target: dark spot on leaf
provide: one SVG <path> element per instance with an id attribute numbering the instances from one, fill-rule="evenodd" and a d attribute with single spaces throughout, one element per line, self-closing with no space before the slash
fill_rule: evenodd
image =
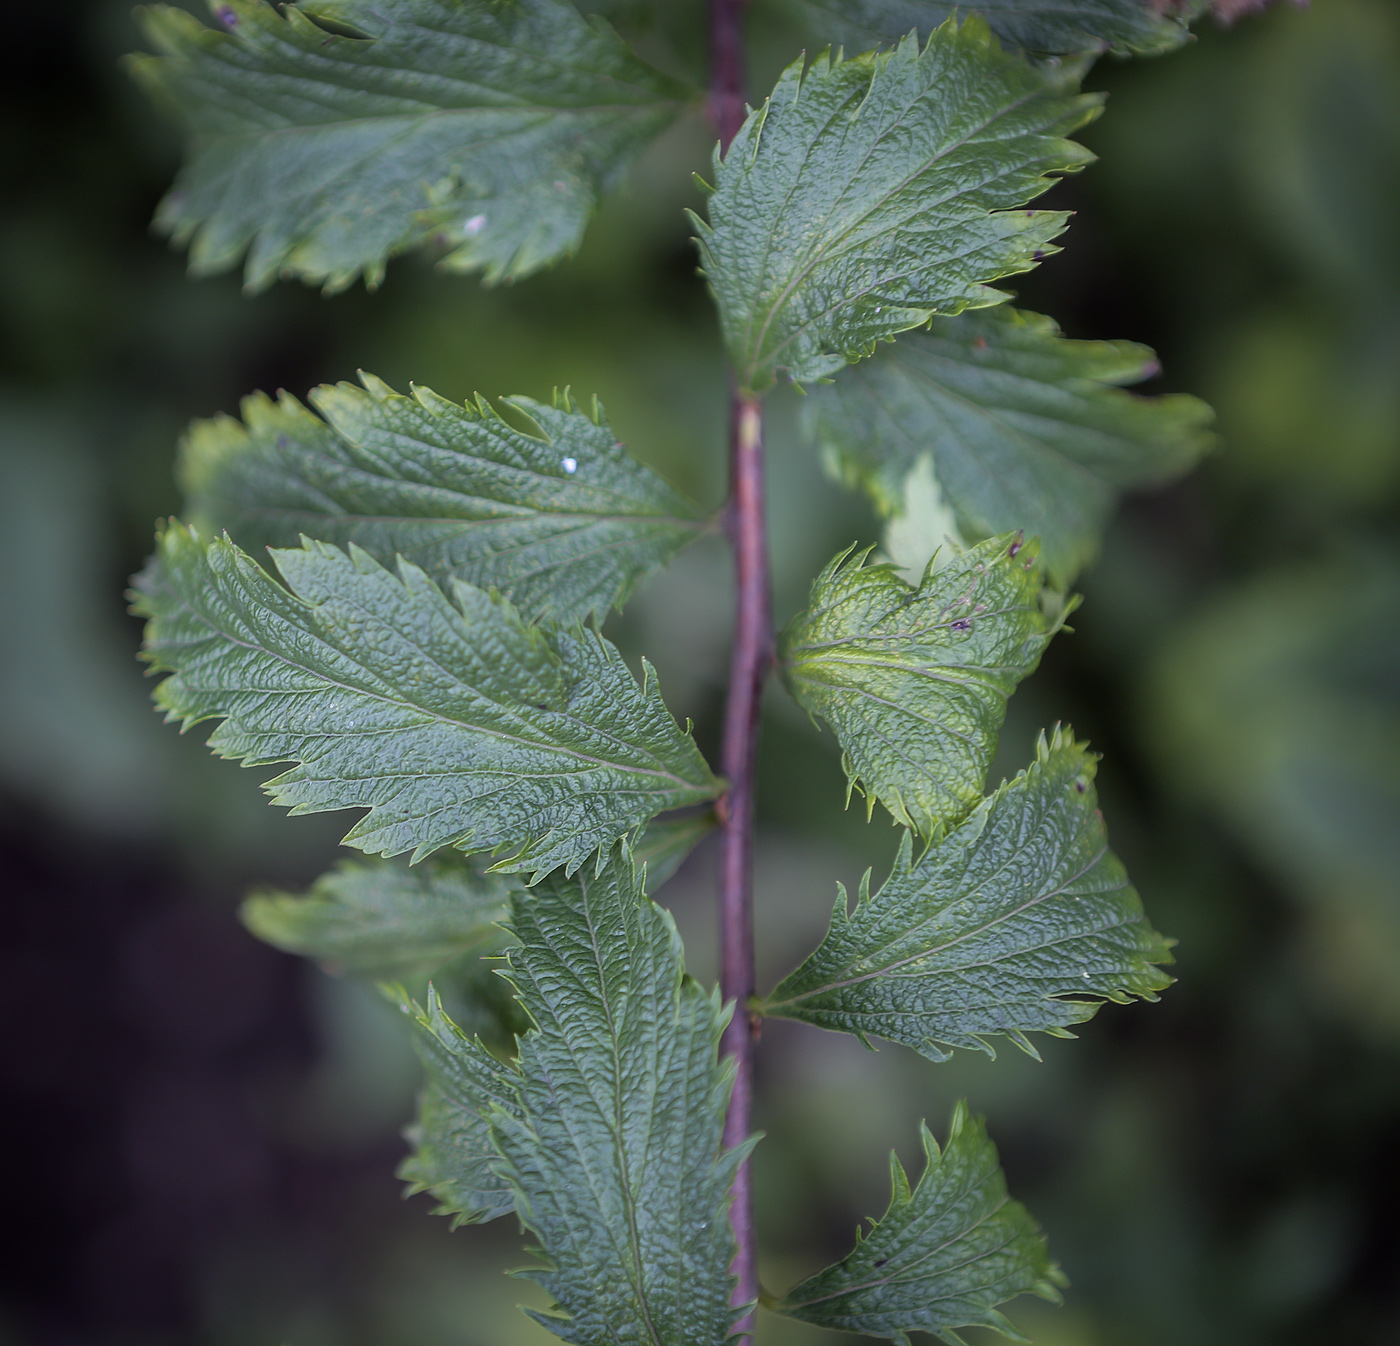
<path id="1" fill-rule="evenodd" d="M 1087 783 L 1081 778 L 1076 779 L 1074 787 L 1077 793 L 1084 794 L 1087 789 Z"/>
<path id="2" fill-rule="evenodd" d="M 1033 252 L 1033 260 L 1038 262 L 1044 259 L 1045 254 L 1043 250 L 1038 249 Z"/>
<path id="3" fill-rule="evenodd" d="M 1022 548 L 1024 541 L 1023 534 L 1018 533 L 1017 537 L 1013 542 L 1008 549 L 1008 557 L 1015 557 Z"/>
<path id="4" fill-rule="evenodd" d="M 975 340 L 974 345 L 977 350 L 985 350 L 988 344 L 985 337 L 978 336 Z"/>
<path id="5" fill-rule="evenodd" d="M 951 623 L 950 630 L 963 631 L 969 630 L 971 626 L 971 622 L 966 619 L 960 619 Z"/>
<path id="6" fill-rule="evenodd" d="M 231 29 L 235 28 L 239 21 L 238 16 L 230 5 L 220 5 L 215 7 L 215 15 L 220 23 L 226 28 Z"/>
<path id="7" fill-rule="evenodd" d="M 883 1257 L 875 1260 L 872 1264 L 875 1267 L 881 1267 L 889 1261 L 889 1257 Z"/>

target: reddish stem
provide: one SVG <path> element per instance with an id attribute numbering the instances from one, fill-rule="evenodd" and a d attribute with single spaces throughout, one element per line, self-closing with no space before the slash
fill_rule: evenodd
<path id="1" fill-rule="evenodd" d="M 723 1036 L 720 1051 L 734 1061 L 735 1080 L 723 1133 L 727 1149 L 743 1144 L 751 1132 L 753 1057 L 760 1021 L 750 1008 L 755 992 L 752 896 L 753 804 L 754 769 L 763 685 L 773 657 L 768 550 L 765 513 L 761 403 L 735 394 L 732 400 L 730 491 L 726 521 L 735 556 L 737 597 L 734 642 L 725 718 L 721 768 L 730 785 L 718 808 L 721 820 L 719 914 L 722 997 L 734 1003 L 734 1015 Z M 710 0 L 712 74 L 709 105 L 723 151 L 727 151 L 745 116 L 742 16 L 748 0 Z M 734 1306 L 755 1303 L 759 1295 L 750 1167 L 746 1160 L 735 1176 L 730 1217 L 736 1240 Z M 755 1314 L 749 1313 L 735 1325 L 742 1341 L 752 1340 Z"/>
<path id="2" fill-rule="evenodd" d="M 722 1038 L 721 1051 L 735 1060 L 735 1081 L 723 1132 L 726 1148 L 742 1144 L 750 1134 L 753 1058 L 761 1021 L 749 1006 L 755 994 L 752 875 L 754 771 L 763 684 L 773 659 L 768 552 L 765 517 L 761 403 L 757 399 L 735 398 L 731 450 L 731 487 L 727 523 L 736 561 L 737 610 L 722 750 L 722 770 L 730 785 L 720 807 L 721 827 L 719 852 L 720 980 L 722 998 L 734 1001 L 734 1015 Z M 759 1292 L 749 1162 L 745 1161 L 735 1178 L 731 1214 L 736 1243 L 734 1305 L 755 1302 Z M 740 1334 L 752 1334 L 755 1318 L 751 1313 L 736 1326 Z"/>
<path id="3" fill-rule="evenodd" d="M 710 112 L 718 131 L 722 151 L 726 151 L 743 122 L 745 114 L 742 16 L 749 0 L 710 0 L 711 60 Z"/>

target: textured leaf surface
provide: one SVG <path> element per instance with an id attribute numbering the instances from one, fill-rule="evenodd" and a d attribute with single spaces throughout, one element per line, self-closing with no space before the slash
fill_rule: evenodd
<path id="1" fill-rule="evenodd" d="M 302 813 L 354 808 L 370 810 L 345 837 L 346 843 L 371 853 L 424 855 L 446 845 L 469 851 L 504 851 L 499 867 L 541 873 L 559 864 L 575 869 L 589 853 L 665 810 L 705 801 L 719 789 L 693 743 L 665 710 L 649 668 L 640 687 L 614 647 L 596 633 L 576 627 L 550 633 L 527 625 L 507 602 L 454 580 L 450 600 L 423 572 L 404 562 L 394 574 L 356 548 L 349 555 L 324 542 L 272 553 L 286 589 L 229 541 L 208 545 L 184 526 L 173 523 L 161 540 L 156 560 L 138 582 L 138 610 L 149 617 L 146 657 L 155 669 L 173 673 L 156 689 L 156 703 L 186 726 L 212 717 L 223 721 L 208 740 L 214 752 L 254 765 L 291 761 L 298 765 L 267 783 L 272 799 Z"/>
<path id="2" fill-rule="evenodd" d="M 984 1037 L 1002 1033 L 1032 1051 L 1026 1032 L 1043 1030 L 1064 1037 L 1067 1027 L 1090 1018 L 1104 1000 L 1153 999 L 1171 980 L 1157 965 L 1170 961 L 1169 943 L 1151 928 L 1119 859 L 1110 851 L 1093 784 L 1094 758 L 1067 733 L 1058 731 L 1048 744 L 1042 738 L 1035 763 L 988 798 L 967 821 L 916 859 L 907 834 L 890 875 L 877 893 L 868 892 L 868 874 L 854 913 L 848 915 L 845 891 L 838 898 L 829 932 L 817 950 L 771 994 L 765 1013 L 901 1043 L 934 1060 L 946 1059 L 945 1047 L 990 1049 Z"/>
<path id="3" fill-rule="evenodd" d="M 313 958 L 331 968 L 375 979 L 402 979 L 424 974 L 494 937 L 496 923 L 504 918 L 511 884 L 504 876 L 486 872 L 482 860 L 443 851 L 412 867 L 393 861 L 347 861 L 319 879 L 305 897 L 270 891 L 253 894 L 243 905 L 242 918 L 253 934 L 281 949 Z"/>
<path id="4" fill-rule="evenodd" d="M 959 5 L 950 0 L 797 0 L 797 8 L 805 13 L 822 40 L 845 44 L 852 51 L 903 38 L 912 29 L 925 36 L 954 13 L 979 12 L 1004 44 L 1034 53 L 1066 55 L 1074 53 L 1110 50 L 1121 53 L 1152 55 L 1172 50 L 1186 40 L 1187 28 L 1183 18 L 1150 0 L 977 0 Z"/>
<path id="5" fill-rule="evenodd" d="M 733 1241 L 727 1216 L 728 1189 L 739 1155 L 722 1153 L 722 1128 L 733 1072 L 718 1060 L 719 1037 L 726 1019 L 716 994 L 708 994 L 685 975 L 679 938 L 669 915 L 644 896 L 630 856 L 618 847 L 601 867 L 587 866 L 570 880 L 557 872 L 514 900 L 511 927 L 520 942 L 508 955 L 512 978 L 536 1027 L 520 1039 L 517 1067 L 505 1070 L 516 1096 L 490 1108 L 491 1131 L 501 1159 L 493 1168 L 514 1189 L 518 1215 L 539 1240 L 547 1267 L 530 1273 L 556 1300 L 551 1314 L 533 1315 L 568 1342 L 635 1343 L 639 1346 L 719 1346 L 729 1334 Z"/>
<path id="6" fill-rule="evenodd" d="M 1023 1339 L 995 1307 L 1027 1291 L 1055 1301 L 1064 1278 L 1050 1260 L 1043 1235 L 1025 1207 L 1009 1198 L 997 1154 L 983 1127 L 960 1102 L 954 1114 L 947 1144 L 942 1152 L 925 1126 L 920 1129 L 927 1166 L 913 1191 L 896 1156 L 891 1155 L 892 1196 L 888 1210 L 845 1259 L 799 1284 L 775 1307 L 782 1314 L 833 1329 L 906 1341 L 912 1329 L 938 1334 L 945 1342 L 961 1342 L 954 1329 L 970 1326 L 992 1328 Z"/>
<path id="7" fill-rule="evenodd" d="M 876 342 L 926 322 L 931 315 L 996 304 L 1006 297 L 989 282 L 1033 267 L 1065 225 L 1065 212 L 1014 210 L 1050 187 L 1054 175 L 1079 168 L 1093 156 L 1064 137 L 1096 115 L 1099 99 L 1065 93 L 1063 80 L 1002 52 L 980 18 L 937 28 L 923 50 L 911 37 L 890 51 L 837 61 L 824 54 L 804 73 L 801 60 L 787 69 L 764 106 L 750 115 L 722 161 L 716 162 L 708 225 L 697 220 L 703 267 L 720 309 L 722 331 L 744 387 L 756 392 L 771 386 L 781 370 L 798 383 L 823 377 L 870 353 Z"/>
<path id="8" fill-rule="evenodd" d="M 408 1193 L 429 1192 L 439 1201 L 435 1213 L 452 1216 L 454 1224 L 481 1223 L 514 1210 L 514 1193 L 497 1171 L 499 1157 L 491 1139 L 489 1119 L 493 1109 L 518 1115 L 519 1105 L 515 1072 L 492 1056 L 479 1041 L 464 1034 L 444 1012 L 436 992 L 430 987 L 426 1010 L 404 999 L 401 1007 L 412 1016 L 419 1031 L 414 1039 L 428 1080 L 420 1099 L 417 1121 L 405 1132 L 413 1151 L 399 1167 L 398 1176 L 409 1184 Z"/>
<path id="9" fill-rule="evenodd" d="M 908 584 L 891 564 L 864 566 L 864 556 L 845 553 L 828 565 L 814 583 L 808 608 L 794 617 L 779 639 L 779 659 L 784 678 L 801 706 L 832 724 L 842 748 L 847 775 L 906 825 L 932 837 L 979 803 L 1008 699 L 1018 682 L 1034 670 L 1044 648 L 1063 620 L 1064 606 L 1044 592 L 1033 545 L 1006 536 L 987 541 L 940 564 L 936 556 L 917 588 Z"/>
<path id="10" fill-rule="evenodd" d="M 566 0 L 327 0 L 314 13 L 362 36 L 329 30 L 292 5 L 279 10 L 263 0 L 223 0 L 211 6 L 218 26 L 209 28 L 178 8 L 158 6 L 143 12 L 147 37 L 160 54 L 133 58 L 134 71 L 155 97 L 178 113 L 191 136 L 189 160 L 158 211 L 157 225 L 190 247 L 192 269 L 202 274 L 227 270 L 246 252 L 245 282 L 257 289 L 286 274 L 341 289 L 361 273 L 376 284 L 390 255 L 430 241 L 446 251 L 445 265 L 457 270 L 482 269 L 490 281 L 527 274 L 576 247 L 600 194 L 677 112 L 686 90 L 637 59 L 605 24 L 584 20 Z"/>
<path id="11" fill-rule="evenodd" d="M 1007 308 L 934 319 L 928 332 L 910 333 L 811 393 L 806 414 L 827 458 L 849 483 L 863 485 L 887 514 L 901 510 L 906 481 L 920 460 L 931 454 L 939 483 L 965 537 L 975 539 L 1018 529 L 1041 539 L 1045 564 L 1055 581 L 1065 585 L 1096 554 L 1102 530 L 1122 489 L 1162 482 L 1187 471 L 1212 444 L 1209 407 L 1189 395 L 1141 397 L 1114 385 L 1138 382 L 1158 370 L 1151 350 L 1128 342 L 1068 341 L 1048 318 Z"/>
<path id="12" fill-rule="evenodd" d="M 538 434 L 528 434 L 507 423 L 484 401 L 462 406 L 419 387 L 405 397 L 367 376 L 364 390 L 348 384 L 321 387 L 310 396 L 320 418 L 284 392 L 275 402 L 260 393 L 244 400 L 241 421 L 228 417 L 194 423 L 182 447 L 182 474 L 195 524 L 211 536 L 225 528 L 244 549 L 297 545 L 302 534 L 344 546 L 354 541 L 386 566 L 399 554 L 441 582 L 453 576 L 483 588 L 497 588 L 525 613 L 568 621 L 603 615 L 624 600 L 640 576 L 663 563 L 699 534 L 698 510 L 618 444 L 595 402 L 591 415 L 573 409 L 565 397 L 550 407 L 523 397 L 506 400 L 535 423 Z"/>

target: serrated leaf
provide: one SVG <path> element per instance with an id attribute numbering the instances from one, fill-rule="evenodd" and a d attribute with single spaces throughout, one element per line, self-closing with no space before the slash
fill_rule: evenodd
<path id="1" fill-rule="evenodd" d="M 514 903 L 510 927 L 521 943 L 508 954 L 512 979 L 536 1027 L 519 1041 L 519 1110 L 496 1109 L 491 1122 L 503 1174 L 516 1192 L 519 1217 L 539 1240 L 548 1267 L 527 1273 L 554 1297 L 554 1310 L 533 1316 L 566 1341 L 630 1343 L 645 1346 L 721 1346 L 732 1324 L 730 1263 L 735 1251 L 728 1218 L 729 1188 L 740 1152 L 722 1150 L 722 1129 L 732 1078 L 730 1063 L 717 1060 L 719 1037 L 727 1017 L 717 998 L 684 975 L 681 944 L 670 916 L 643 895 L 630 857 L 619 847 L 598 870 L 588 865 L 569 881 L 556 873 Z"/>
<path id="2" fill-rule="evenodd" d="M 482 859 L 442 851 L 415 866 L 385 860 L 345 862 L 319 879 L 304 897 L 273 891 L 254 892 L 243 904 L 241 918 L 254 935 L 283 950 L 316 959 L 334 971 L 348 972 L 379 980 L 409 979 L 430 972 L 466 951 L 490 941 L 505 913 L 511 882 L 502 875 L 487 872 Z"/>
<path id="3" fill-rule="evenodd" d="M 551 407 L 520 396 L 504 400 L 535 423 L 534 435 L 507 423 L 483 400 L 461 406 L 420 387 L 403 397 L 372 376 L 362 376 L 365 386 L 327 385 L 310 394 L 320 418 L 285 392 L 275 402 L 260 393 L 243 400 L 241 422 L 227 416 L 193 423 L 182 446 L 181 474 L 195 525 L 212 536 L 225 528 L 244 549 L 297 545 L 301 534 L 343 546 L 353 542 L 388 566 L 399 554 L 441 582 L 454 577 L 484 588 L 497 588 L 523 612 L 567 621 L 601 617 L 624 601 L 638 580 L 697 537 L 703 527 L 697 509 L 626 451 L 609 429 L 596 402 L 590 415 L 573 408 L 565 395 Z"/>
<path id="4" fill-rule="evenodd" d="M 429 242 L 446 252 L 445 267 L 481 271 L 492 282 L 527 274 L 575 249 L 598 198 L 677 112 L 689 91 L 639 60 L 604 22 L 585 20 L 566 0 L 324 0 L 308 10 L 251 0 L 223 0 L 211 5 L 218 27 L 208 28 L 183 10 L 161 5 L 141 11 L 146 36 L 160 54 L 132 57 L 133 71 L 150 92 L 183 120 L 191 140 L 187 163 L 158 211 L 157 226 L 190 248 L 191 270 L 204 275 L 230 269 L 246 251 L 245 284 L 259 290 L 283 274 L 340 290 L 361 274 L 376 285 L 389 256 Z"/>
<path id="5" fill-rule="evenodd" d="M 403 561 L 392 573 L 355 547 L 349 555 L 324 542 L 271 553 L 286 589 L 228 540 L 206 544 L 177 522 L 161 536 L 156 559 L 137 582 L 137 611 L 149 617 L 145 656 L 156 670 L 173 673 L 154 692 L 158 705 L 185 725 L 221 718 L 208 743 L 216 753 L 252 764 L 297 763 L 265 786 L 273 799 L 298 813 L 367 808 L 344 842 L 371 853 L 425 855 L 444 846 L 505 853 L 497 867 L 540 874 L 560 864 L 572 871 L 591 853 L 659 812 L 705 801 L 720 789 L 690 738 L 667 713 L 648 665 L 640 687 L 613 646 L 595 632 L 577 627 L 548 631 L 528 625 L 507 601 L 455 580 L 448 598 L 422 571 Z"/>
<path id="6" fill-rule="evenodd" d="M 430 987 L 426 1011 L 403 997 L 401 1007 L 413 1017 L 416 1027 L 415 1042 L 429 1081 L 420 1098 L 417 1121 L 404 1132 L 413 1152 L 398 1168 L 398 1176 L 409 1184 L 408 1194 L 428 1191 L 439 1201 L 435 1213 L 453 1216 L 453 1225 L 485 1222 L 515 1209 L 514 1193 L 497 1171 L 499 1157 L 490 1136 L 489 1116 L 494 1108 L 510 1114 L 520 1112 L 514 1071 L 493 1057 L 479 1041 L 463 1033 L 444 1012 L 437 992 Z"/>
<path id="7" fill-rule="evenodd" d="M 722 331 L 744 390 L 761 393 L 783 372 L 799 384 L 821 378 L 872 352 L 877 342 L 926 322 L 932 315 L 997 304 L 1007 297 L 990 283 L 1034 266 L 1066 224 L 1065 212 L 1017 209 L 1093 157 L 1064 137 L 1096 116 L 1100 99 L 1066 93 L 1062 75 L 1041 71 L 1002 51 L 980 18 L 938 27 L 923 49 L 910 37 L 892 51 L 842 59 L 823 54 L 804 72 L 801 59 L 786 69 L 764 107 L 750 114 L 722 161 L 717 159 L 708 225 L 696 219 L 703 268 L 720 310 Z"/>
<path id="8" fill-rule="evenodd" d="M 1044 590 L 1034 545 L 1015 536 L 990 539 L 945 561 L 936 555 L 916 588 L 905 581 L 892 564 L 865 565 L 866 554 L 842 553 L 815 580 L 807 609 L 795 616 L 779 638 L 779 665 L 786 684 L 802 707 L 826 720 L 836 732 L 848 777 L 905 824 L 928 837 L 966 815 L 980 800 L 1008 700 L 1018 682 L 1030 674 L 1070 608 Z"/>
<path id="9" fill-rule="evenodd" d="M 795 8 L 807 18 L 823 39 L 857 50 L 903 38 L 912 29 L 924 36 L 955 14 L 980 13 L 1003 43 L 1035 54 L 1056 55 L 1111 51 L 1121 54 L 1156 55 L 1173 50 L 1187 39 L 1188 9 L 1202 7 L 1198 0 L 1179 5 L 1146 0 L 976 0 L 964 5 L 951 0 L 796 0 Z"/>
<path id="10" fill-rule="evenodd" d="M 975 539 L 1018 529 L 1041 539 L 1045 564 L 1055 582 L 1064 586 L 1096 554 L 1103 529 L 1122 489 L 1165 482 L 1185 472 L 1212 446 L 1210 407 L 1187 394 L 1146 398 L 1121 389 L 1158 371 L 1152 351 L 1134 343 L 1077 341 L 1063 338 L 1049 318 L 1005 308 L 934 319 L 928 331 L 909 334 L 812 392 L 806 410 L 812 432 L 839 476 L 866 489 L 887 515 L 900 512 L 908 475 L 931 454 L 938 481 L 965 537 Z"/>
<path id="11" fill-rule="evenodd" d="M 1153 999 L 1171 980 L 1158 966 L 1170 961 L 1170 943 L 1151 928 L 1121 863 L 1110 850 L 1093 783 L 1094 758 L 1068 732 L 1057 730 L 1048 743 L 1042 737 L 1034 764 L 991 795 L 965 822 L 916 858 L 907 833 L 889 877 L 872 896 L 867 877 L 853 914 L 842 891 L 827 935 L 816 951 L 772 992 L 764 1013 L 901 1043 L 937 1062 L 956 1047 L 992 1050 L 984 1038 L 1001 1033 L 1033 1052 L 1025 1033 L 1042 1030 L 1063 1037 L 1068 1026 L 1086 1021 L 1105 1000 Z"/>
<path id="12" fill-rule="evenodd" d="M 891 1155 L 892 1197 L 885 1216 L 863 1237 L 858 1230 L 856 1247 L 845 1259 L 799 1284 L 774 1307 L 780 1314 L 833 1329 L 888 1338 L 907 1344 L 907 1331 L 933 1332 L 946 1342 L 961 1343 L 955 1329 L 973 1326 L 989 1328 L 1025 1341 L 996 1307 L 1027 1291 L 1055 1301 L 1064 1278 L 1049 1257 L 1044 1237 L 1025 1207 L 1009 1198 L 997 1154 L 980 1121 L 969 1116 L 965 1103 L 957 1104 L 946 1147 L 941 1151 L 925 1125 L 920 1127 L 926 1167 L 913 1191 L 896 1155 Z"/>

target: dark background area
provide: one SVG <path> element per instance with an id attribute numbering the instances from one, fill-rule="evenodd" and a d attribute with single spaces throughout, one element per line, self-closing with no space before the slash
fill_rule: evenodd
<path id="1" fill-rule="evenodd" d="M 920 1115 L 940 1134 L 957 1096 L 987 1116 L 1017 1194 L 1042 1220 L 1073 1283 L 1066 1308 L 1012 1311 L 1042 1346 L 1382 1346 L 1400 1335 L 1400 754 L 1400 9 L 1390 0 L 1320 0 L 1310 12 L 1280 7 L 1155 62 L 1102 62 L 1089 81 L 1110 91 L 1108 114 L 1084 135 L 1102 161 L 1053 194 L 1078 212 L 1061 253 L 1016 288 L 1075 337 L 1125 337 L 1155 345 L 1167 371 L 1150 390 L 1191 390 L 1218 406 L 1223 449 L 1187 482 L 1125 506 L 1083 588 L 1086 604 L 1013 704 L 996 776 L 1021 766 L 1040 727 L 1068 720 L 1102 752 L 1104 814 L 1157 925 L 1179 938 L 1177 982 L 1158 1005 L 1109 1006 L 1073 1042 L 938 1065 L 777 1023 L 763 1043 L 757 1167 L 765 1278 L 776 1289 L 845 1249 L 857 1218 L 884 1210 L 889 1147 L 914 1164 Z M 596 391 L 632 449 L 706 504 L 722 492 L 724 365 L 682 215 L 710 142 L 698 121 L 669 132 L 593 226 L 578 259 L 497 292 L 402 259 L 379 292 L 324 298 L 289 284 L 247 300 L 233 277 L 195 282 L 147 226 L 179 148 L 117 66 L 140 41 L 124 4 L 86 0 L 10 11 L 0 144 L 0 911 L 0 1190 L 6 1194 L 0 1342 L 39 1346 L 502 1346 L 550 1339 L 512 1307 L 534 1291 L 498 1273 L 521 1260 L 514 1221 L 453 1233 L 393 1179 L 417 1077 L 401 1029 L 371 991 L 259 946 L 237 923 L 236 904 L 252 883 L 306 884 L 331 861 L 344 818 L 285 819 L 242 772 L 152 715 L 121 595 L 160 515 L 178 510 L 173 447 L 189 418 L 231 412 L 253 388 L 298 392 L 367 367 L 399 388 L 415 379 L 446 395 Z M 894 829 L 847 811 L 836 748 L 774 690 L 763 741 L 759 913 L 765 987 L 819 937 L 839 878 L 888 862 Z M 653 658 L 672 707 L 713 744 L 726 664 L 727 557 L 698 547 L 612 622 L 627 653 Z M 797 608 L 818 566 L 849 540 L 879 536 L 870 511 L 823 478 L 786 394 L 773 400 L 771 490 L 779 617 Z M 713 959 L 706 853 L 665 888 L 700 976 Z M 753 16 L 753 89 L 763 90 L 802 40 L 774 5 Z M 652 43 L 693 45 L 699 6 L 675 3 Z M 766 1343 L 805 1343 L 822 1335 L 768 1322 Z"/>

